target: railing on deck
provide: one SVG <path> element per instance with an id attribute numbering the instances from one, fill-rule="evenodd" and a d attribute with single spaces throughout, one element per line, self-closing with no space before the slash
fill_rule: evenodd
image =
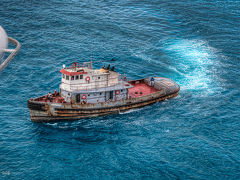
<path id="1" fill-rule="evenodd" d="M 80 63 L 74 62 L 76 63 L 72 63 L 72 65 L 68 67 L 63 68 L 66 70 L 67 70 L 79 68 L 90 68 L 91 70 L 92 66 L 92 63 L 90 62 L 86 62 Z"/>
<path id="2" fill-rule="evenodd" d="M 11 37 L 8 37 L 8 41 L 16 46 L 16 48 L 14 49 L 6 49 L 3 51 L 10 53 L 9 56 L 1 63 L 0 61 L 0 71 L 4 69 L 7 65 L 16 55 L 20 49 L 21 46 L 19 42 L 15 39 Z"/>
<path id="3" fill-rule="evenodd" d="M 120 81 L 112 83 L 109 83 L 108 81 L 108 84 L 106 80 L 104 83 L 91 83 L 86 86 L 81 85 L 77 85 L 69 84 L 71 90 L 90 90 L 103 88 L 107 88 L 112 87 L 118 85 L 120 85 L 124 86 L 125 85 L 125 81 Z"/>

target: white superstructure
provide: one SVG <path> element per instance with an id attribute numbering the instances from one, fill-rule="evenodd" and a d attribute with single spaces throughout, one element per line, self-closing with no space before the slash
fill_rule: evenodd
<path id="1" fill-rule="evenodd" d="M 128 90 L 127 89 L 132 87 L 132 85 L 122 79 L 121 74 L 115 72 L 113 67 L 110 71 L 110 66 L 107 68 L 96 69 L 92 69 L 92 63 L 86 63 L 81 66 L 75 62 L 70 68 L 64 68 L 60 71 L 62 74 L 62 81 L 60 87 L 60 92 L 62 97 L 64 97 L 67 102 L 77 102 L 90 103 L 103 102 L 115 100 L 119 100 L 125 98 L 127 98 L 128 94 Z"/>
<path id="2" fill-rule="evenodd" d="M 8 37 L 4 29 L 0 26 L 0 64 L 2 59 L 3 58 L 5 49 L 7 49 L 8 45 Z"/>
<path id="3" fill-rule="evenodd" d="M 0 26 L 0 71 L 4 69 L 7 65 L 14 57 L 17 54 L 20 49 L 20 43 L 16 40 L 10 37 L 8 37 L 4 29 Z M 14 49 L 8 49 L 8 45 L 9 43 L 13 44 L 17 47 Z M 9 53 L 5 60 L 4 57 L 5 59 L 4 55 L 5 53 Z"/>

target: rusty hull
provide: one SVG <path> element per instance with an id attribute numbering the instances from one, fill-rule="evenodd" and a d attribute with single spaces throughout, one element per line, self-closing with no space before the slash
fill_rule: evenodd
<path id="1" fill-rule="evenodd" d="M 37 99 L 32 99 L 28 101 L 28 106 L 30 113 L 30 117 L 32 121 L 37 122 L 48 122 L 65 121 L 69 121 L 78 120 L 82 118 L 96 117 L 110 114 L 114 114 L 130 110 L 131 109 L 137 108 L 152 104 L 156 102 L 175 97 L 177 96 L 180 89 L 179 85 L 178 85 L 173 81 L 169 79 L 165 78 L 156 78 L 154 87 L 160 90 L 148 95 L 135 98 L 129 98 L 124 100 L 107 102 L 102 103 L 90 104 L 84 104 L 76 103 L 72 104 L 68 103 L 60 103 L 40 102 L 35 100 Z M 144 80 L 148 83 L 147 79 Z"/>

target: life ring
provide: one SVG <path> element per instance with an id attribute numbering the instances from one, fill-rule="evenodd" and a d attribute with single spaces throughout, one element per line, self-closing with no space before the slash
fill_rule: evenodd
<path id="1" fill-rule="evenodd" d="M 84 93 L 81 97 L 82 99 L 86 99 L 87 97 Z"/>
<path id="2" fill-rule="evenodd" d="M 117 95 L 121 94 L 120 93 L 120 90 L 116 90 L 115 93 Z"/>
<path id="3" fill-rule="evenodd" d="M 88 81 L 86 82 L 90 81 L 90 77 L 88 75 L 85 79 L 85 81 Z"/>

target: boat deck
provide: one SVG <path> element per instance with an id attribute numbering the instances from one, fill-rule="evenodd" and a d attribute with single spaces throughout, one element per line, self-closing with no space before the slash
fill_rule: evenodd
<path id="1" fill-rule="evenodd" d="M 150 86 L 143 81 L 130 81 L 129 83 L 134 87 L 128 89 L 129 95 L 132 98 L 136 98 L 148 95 L 153 93 L 159 91 L 159 90 L 151 86 Z M 64 98 L 59 95 L 59 93 L 55 92 L 56 93 L 52 93 L 52 97 L 50 101 L 47 96 L 47 95 L 40 97 L 36 99 L 35 100 L 35 101 L 44 102 L 63 103 L 65 103 L 65 102 Z"/>
<path id="2" fill-rule="evenodd" d="M 43 96 L 36 99 L 35 100 L 35 101 L 44 102 L 50 102 L 57 103 L 61 103 L 65 102 L 64 98 L 59 95 L 59 93 L 52 93 L 52 97 L 50 101 L 47 97 L 48 95 Z"/>
<path id="3" fill-rule="evenodd" d="M 159 90 L 151 86 L 150 86 L 142 81 L 133 81 L 135 82 L 130 82 L 130 84 L 134 86 L 133 88 L 129 88 L 128 91 L 131 98 L 135 98 L 148 95 L 153 93 L 159 91 Z"/>

